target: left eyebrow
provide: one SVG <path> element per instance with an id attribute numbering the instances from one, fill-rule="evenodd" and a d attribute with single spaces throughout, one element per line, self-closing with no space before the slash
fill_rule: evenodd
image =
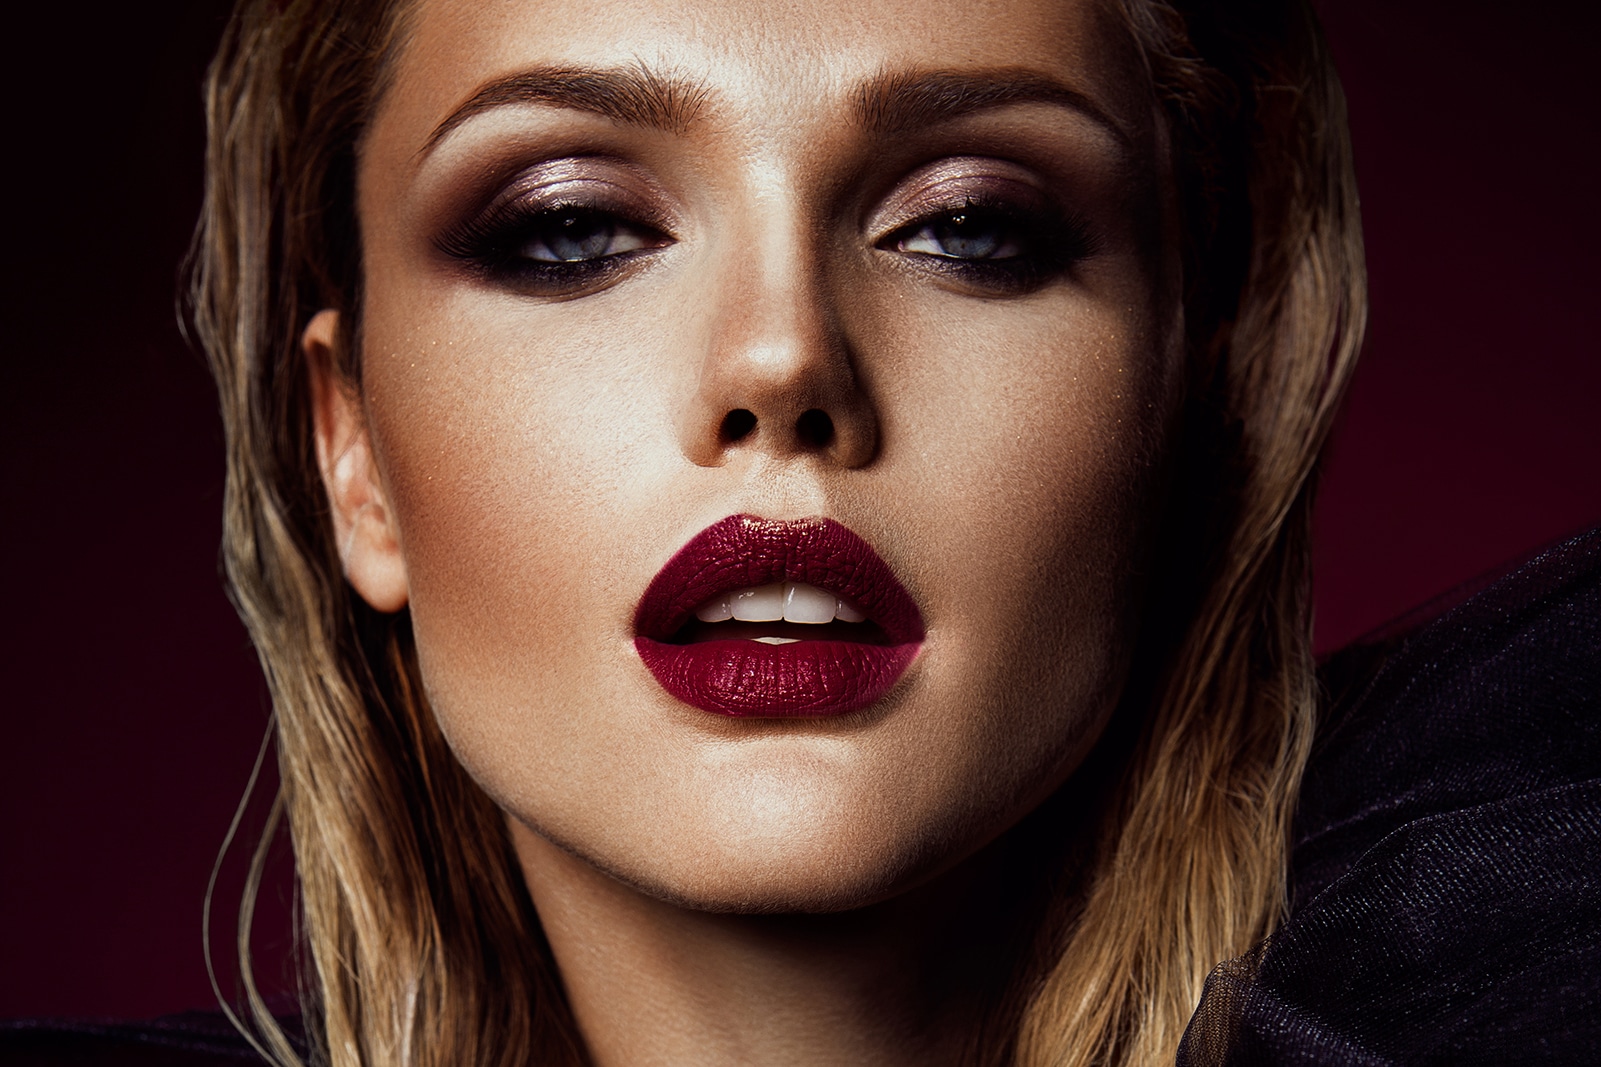
<path id="1" fill-rule="evenodd" d="M 1128 130 L 1086 93 L 1054 79 L 1026 70 L 1001 69 L 981 72 L 952 71 L 896 72 L 880 74 L 866 82 L 856 93 L 855 108 L 857 121 L 876 134 L 895 134 L 934 125 L 980 111 L 1022 103 L 1043 103 L 1072 108 L 1106 130 L 1127 150 L 1134 142 Z"/>

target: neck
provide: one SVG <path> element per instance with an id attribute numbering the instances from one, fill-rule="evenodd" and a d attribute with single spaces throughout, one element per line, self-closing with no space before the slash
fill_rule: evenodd
<path id="1" fill-rule="evenodd" d="M 511 820 L 512 839 L 585 1044 L 596 1067 L 651 1065 L 858 1064 L 868 1067 L 972 1063 L 974 1050 L 1004 1048 L 1009 990 L 1028 958 L 1043 902 L 1018 899 L 1018 885 L 1041 885 L 1044 879 L 1020 879 L 999 842 L 935 881 L 885 902 L 848 912 L 819 915 L 742 915 L 698 911 L 642 894 Z"/>

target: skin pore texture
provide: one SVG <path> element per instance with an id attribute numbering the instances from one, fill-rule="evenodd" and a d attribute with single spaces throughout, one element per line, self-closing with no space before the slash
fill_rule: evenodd
<path id="1" fill-rule="evenodd" d="M 592 0 L 583 4 L 421 0 L 358 156 L 363 268 L 360 384 L 334 380 L 328 355 L 348 332 L 331 308 L 304 335 L 315 371 L 318 445 L 347 576 L 379 611 L 410 609 L 426 693 L 456 756 L 502 809 L 590 1054 L 598 1064 L 945 1063 L 977 1024 L 961 975 L 933 977 L 951 939 L 1008 944 L 1002 895 L 984 887 L 987 848 L 1060 787 L 1100 737 L 1126 682 L 1163 452 L 1180 398 L 1182 321 L 1162 134 L 1136 49 L 1111 12 L 1084 1 L 860 0 L 848 5 L 692 0 Z M 680 703 L 654 680 L 634 648 L 634 612 L 650 580 L 696 532 L 738 513 L 778 520 L 830 517 L 866 539 L 914 598 L 927 630 L 917 657 L 884 698 L 865 710 L 827 718 L 727 718 Z"/>

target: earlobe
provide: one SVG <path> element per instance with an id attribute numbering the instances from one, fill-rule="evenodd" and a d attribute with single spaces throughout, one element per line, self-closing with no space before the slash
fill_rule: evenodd
<path id="1" fill-rule="evenodd" d="M 409 586 L 396 527 L 374 456 L 366 416 L 357 388 L 340 373 L 334 356 L 341 341 L 339 312 L 326 308 L 315 315 L 302 335 L 302 347 L 308 363 L 317 461 L 329 503 L 337 551 L 348 582 L 369 605 L 381 612 L 397 612 L 409 602 Z"/>

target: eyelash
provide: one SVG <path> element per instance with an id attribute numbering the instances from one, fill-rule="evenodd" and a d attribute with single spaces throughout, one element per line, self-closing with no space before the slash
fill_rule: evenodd
<path id="1" fill-rule="evenodd" d="M 544 295 L 565 295 L 599 287 L 636 259 L 672 244 L 674 239 L 660 228 L 611 209 L 580 202 L 539 205 L 515 202 L 463 223 L 437 243 L 444 253 L 465 263 L 490 280 Z M 983 289 L 1007 294 L 1033 291 L 1095 253 L 1096 247 L 1088 224 L 1077 215 L 1025 210 L 1008 203 L 988 203 L 969 198 L 963 205 L 928 214 L 905 224 L 880 239 L 875 247 L 907 257 L 920 267 Z M 980 243 L 987 234 L 1003 247 L 1014 244 L 1016 251 L 1002 256 L 953 254 L 905 248 L 917 240 L 947 245 L 962 227 Z M 551 242 L 575 243 L 572 233 L 593 238 L 598 229 L 609 246 L 621 239 L 629 249 L 568 259 Z M 539 258 L 528 253 L 539 244 L 554 258 Z M 564 235 L 558 227 L 574 228 Z"/>
<path id="2" fill-rule="evenodd" d="M 442 238 L 437 244 L 446 255 L 468 264 L 490 280 L 546 294 L 555 295 L 588 289 L 605 281 L 631 261 L 673 243 L 673 239 L 660 228 L 628 216 L 622 212 L 581 202 L 534 205 L 516 202 L 466 222 Z M 617 252 L 563 259 L 560 242 L 579 244 L 586 236 L 593 238 L 597 229 L 603 231 L 606 244 L 635 242 L 633 247 Z M 538 244 L 555 258 L 541 258 L 528 254 Z"/>
<path id="3" fill-rule="evenodd" d="M 1008 203 L 988 203 L 970 199 L 962 205 L 924 216 L 895 229 L 879 241 L 876 247 L 910 257 L 921 267 L 955 277 L 973 285 L 1008 292 L 1024 292 L 1034 290 L 1098 251 L 1088 223 L 1080 215 L 1022 210 Z M 1000 257 L 989 254 L 962 255 L 905 248 L 916 239 L 944 243 L 952 238 L 961 239 L 960 228 L 966 228 L 976 241 L 987 235 L 1003 248 L 1009 243 L 1018 250 Z"/>

